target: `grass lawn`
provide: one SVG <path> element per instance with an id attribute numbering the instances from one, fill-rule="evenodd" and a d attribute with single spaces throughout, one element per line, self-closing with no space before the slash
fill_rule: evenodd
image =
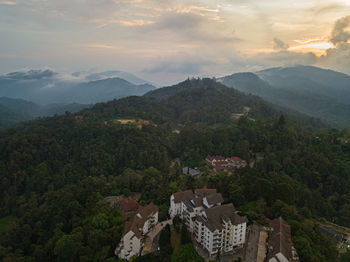
<path id="1" fill-rule="evenodd" d="M 2 231 L 6 229 L 13 220 L 14 222 L 15 217 L 11 216 L 8 216 L 0 218 L 0 231 Z"/>
<path id="2" fill-rule="evenodd" d="M 171 244 L 173 248 L 173 250 L 172 259 L 176 257 L 177 257 L 179 251 L 181 246 L 181 234 L 176 232 L 177 231 L 173 230 L 171 232 Z"/>

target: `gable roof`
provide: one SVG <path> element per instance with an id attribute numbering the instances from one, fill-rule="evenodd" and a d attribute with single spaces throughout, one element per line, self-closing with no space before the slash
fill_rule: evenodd
<path id="1" fill-rule="evenodd" d="M 205 187 L 201 189 L 195 189 L 195 194 L 200 196 L 204 197 L 206 196 L 217 192 L 216 189 L 209 189 Z"/>
<path id="2" fill-rule="evenodd" d="M 129 212 L 138 210 L 139 206 L 138 202 L 135 200 L 125 199 L 123 199 L 116 202 L 116 206 L 121 209 L 122 212 Z"/>
<path id="3" fill-rule="evenodd" d="M 211 194 L 205 197 L 206 198 L 209 205 L 213 205 L 224 202 L 224 200 L 221 194 L 222 193 L 213 193 L 215 194 Z"/>
<path id="4" fill-rule="evenodd" d="M 206 220 L 202 217 L 200 217 L 201 220 L 212 232 L 216 230 L 221 230 L 223 227 L 223 220 L 226 221 L 231 221 L 232 224 L 235 225 L 244 223 L 248 221 L 246 217 L 244 216 L 239 216 L 236 212 L 234 207 L 232 203 L 224 205 L 223 205 L 203 210 L 206 216 Z"/>
<path id="5" fill-rule="evenodd" d="M 187 190 L 183 191 L 179 191 L 173 194 L 174 198 L 174 202 L 176 203 L 180 203 L 183 199 L 185 197 L 189 198 L 194 197 L 194 192 L 193 194 L 192 190 Z"/>
<path id="6" fill-rule="evenodd" d="M 290 225 L 285 221 L 284 221 L 282 217 L 280 217 L 273 220 L 266 220 L 269 224 L 271 229 L 268 240 L 269 249 L 268 250 L 268 259 L 275 257 L 278 253 L 282 253 L 288 261 L 293 261 L 292 258 L 292 247 L 291 232 Z"/>

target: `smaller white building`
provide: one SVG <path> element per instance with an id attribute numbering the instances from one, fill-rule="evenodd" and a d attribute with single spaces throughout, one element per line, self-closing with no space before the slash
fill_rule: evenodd
<path id="1" fill-rule="evenodd" d="M 131 221 L 126 222 L 123 236 L 120 242 L 115 251 L 115 254 L 120 258 L 129 260 L 132 256 L 136 255 L 136 256 L 140 255 L 141 250 L 143 246 L 144 237 L 158 222 L 158 209 L 152 202 L 148 206 L 140 207 L 134 216 Z"/>
<path id="2" fill-rule="evenodd" d="M 171 195 L 170 202 L 169 214 L 171 218 L 173 218 L 177 215 L 179 215 L 182 219 L 182 200 L 185 198 L 190 198 L 194 197 L 194 192 L 193 194 L 192 190 L 187 190 L 185 191 L 180 191 Z"/>

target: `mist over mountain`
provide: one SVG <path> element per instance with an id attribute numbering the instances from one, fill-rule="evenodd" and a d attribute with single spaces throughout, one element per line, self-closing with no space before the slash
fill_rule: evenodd
<path id="1" fill-rule="evenodd" d="M 233 87 L 241 91 L 257 95 L 270 102 L 326 121 L 337 127 L 350 127 L 350 76 L 345 74 L 310 66 L 298 66 L 286 68 L 273 68 L 253 73 L 239 73 L 224 77 L 219 79 L 222 83 L 230 87 Z"/>
<path id="2" fill-rule="evenodd" d="M 27 71 L 15 72 L 0 76 L 0 96 L 31 101 L 42 105 L 56 103 L 80 103 L 87 104 L 106 101 L 132 95 L 142 95 L 156 87 L 143 80 L 131 74 L 119 71 L 113 71 L 91 74 L 84 76 L 80 73 L 76 73 L 71 75 L 65 75 L 57 73 L 51 70 L 31 70 Z M 115 76 L 117 75 L 122 76 L 132 82 L 126 80 Z"/>
<path id="3" fill-rule="evenodd" d="M 145 84 L 154 85 L 154 84 L 150 82 L 140 78 L 130 73 L 122 71 L 104 71 L 106 72 L 101 72 L 89 74 L 86 76 L 85 77 L 86 80 L 91 81 L 101 80 L 109 78 L 120 78 L 125 80 L 135 85 L 141 85 Z"/>

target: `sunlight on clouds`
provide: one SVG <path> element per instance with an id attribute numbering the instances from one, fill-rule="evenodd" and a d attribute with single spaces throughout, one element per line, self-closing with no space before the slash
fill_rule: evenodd
<path id="1" fill-rule="evenodd" d="M 13 1 L 0 1 L 0 4 L 3 5 L 17 5 L 17 3 Z"/>
<path id="2" fill-rule="evenodd" d="M 119 48 L 118 46 L 114 46 L 105 44 L 95 43 L 97 44 L 87 44 L 83 46 L 90 48 L 106 49 L 114 49 Z"/>
<path id="3" fill-rule="evenodd" d="M 316 38 L 318 39 L 312 39 L 303 41 L 299 40 L 295 40 L 293 41 L 299 44 L 306 44 L 317 41 L 318 41 L 322 40 L 320 39 Z"/>
<path id="4" fill-rule="evenodd" d="M 311 43 L 306 41 L 306 44 L 301 44 L 303 45 L 296 46 L 289 48 L 290 51 L 294 51 L 304 53 L 308 53 L 310 52 L 314 54 L 319 57 L 323 55 L 327 52 L 327 50 L 335 47 L 332 43 L 326 42 Z"/>
<path id="5" fill-rule="evenodd" d="M 80 58 L 93 62 L 115 66 L 116 60 L 127 67 L 142 70 L 159 61 L 176 61 L 183 64 L 191 59 L 201 61 L 203 57 L 213 62 L 199 67 L 207 72 L 211 70 L 232 70 L 235 66 L 241 68 L 257 65 L 261 67 L 302 61 L 312 64 L 320 56 L 334 57 L 343 59 L 343 54 L 349 43 L 341 39 L 348 39 L 348 19 L 341 19 L 350 14 L 350 0 L 297 0 L 293 1 L 259 0 L 182 0 L 178 1 L 168 0 L 31 0 L 0 0 L 0 27 L 5 29 L 0 37 L 7 41 L 2 41 L 0 49 L 4 53 L 19 53 L 24 57 L 28 53 L 39 52 L 57 63 L 69 63 L 71 58 L 65 54 L 74 45 L 72 52 L 76 58 L 72 63 L 86 65 Z M 17 5 L 16 8 L 4 8 L 4 5 Z M 335 28 L 336 21 L 339 28 Z M 76 45 L 81 48 L 74 49 Z"/>
<path id="6" fill-rule="evenodd" d="M 113 20 L 108 20 L 107 23 L 116 23 L 120 24 L 124 26 L 130 27 L 137 26 L 142 26 L 147 25 L 154 24 L 154 21 L 142 20 L 115 20 L 111 19 Z"/>

